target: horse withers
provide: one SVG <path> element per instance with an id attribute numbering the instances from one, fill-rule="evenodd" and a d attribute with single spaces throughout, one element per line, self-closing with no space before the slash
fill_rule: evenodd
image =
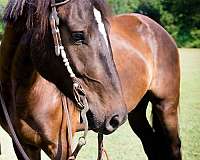
<path id="1" fill-rule="evenodd" d="M 109 44 L 109 40 L 107 36 L 106 21 L 107 21 L 106 6 L 104 0 L 72 0 L 65 1 L 59 0 L 48 0 L 44 1 L 34 0 L 17 0 L 9 2 L 6 10 L 5 17 L 7 24 L 5 28 L 5 32 L 0 51 L 0 78 L 2 86 L 1 92 L 4 99 L 15 130 L 23 147 L 30 158 L 35 160 L 40 159 L 40 152 L 41 148 L 53 159 L 66 159 L 69 155 L 67 148 L 69 145 L 67 141 L 67 128 L 65 111 L 62 106 L 62 97 L 63 93 L 67 98 L 67 104 L 77 105 L 75 96 L 74 98 L 72 75 L 76 75 L 77 80 L 84 90 L 89 108 L 87 115 L 90 129 L 105 134 L 113 133 L 125 120 L 127 116 L 127 108 L 123 99 L 119 78 L 115 66 Z M 78 115 L 75 109 L 70 108 L 74 132 L 75 122 L 73 119 L 77 119 Z M 4 129 L 9 132 L 2 110 L 0 121 Z M 60 49 L 62 57 L 57 53 L 55 46 L 59 40 Z M 48 21 L 51 15 L 54 17 L 56 25 Z M 21 154 L 14 145 L 18 158 L 22 159 Z M 55 31 L 57 37 L 55 39 Z M 77 94 L 83 94 L 82 92 Z"/>

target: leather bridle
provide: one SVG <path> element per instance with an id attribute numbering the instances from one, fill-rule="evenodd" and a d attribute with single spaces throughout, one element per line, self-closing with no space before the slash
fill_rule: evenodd
<path id="1" fill-rule="evenodd" d="M 72 0 L 66 0 L 62 2 L 57 2 L 56 4 L 55 0 L 52 0 L 51 3 L 51 7 L 55 7 L 63 5 L 71 1 Z"/>
<path id="2" fill-rule="evenodd" d="M 74 160 L 82 147 L 86 144 L 86 138 L 88 130 L 88 121 L 86 115 L 86 114 L 89 109 L 88 103 L 87 99 L 86 94 L 82 86 L 72 69 L 67 58 L 65 50 L 63 44 L 62 46 L 62 42 L 59 29 L 59 19 L 56 7 L 67 3 L 71 0 L 67 0 L 59 3 L 55 3 L 55 0 L 51 0 L 51 8 L 52 10 L 49 18 L 55 47 L 55 53 L 57 56 L 61 56 L 68 72 L 73 83 L 73 89 L 74 97 L 76 101 L 77 105 L 76 105 L 80 113 L 84 126 L 84 132 L 83 136 L 80 137 L 79 140 L 77 147 L 75 149 L 72 153 L 71 144 L 69 146 L 69 151 L 70 155 L 69 160 Z M 68 108 L 66 101 L 66 99 L 63 95 L 62 98 L 63 105 L 66 111 L 68 130 L 68 137 L 69 143 L 73 142 L 72 141 L 72 130 L 70 118 Z"/>
<path id="3" fill-rule="evenodd" d="M 75 160 L 78 154 L 81 149 L 86 143 L 86 138 L 88 131 L 88 121 L 86 115 L 86 114 L 89 109 L 88 103 L 87 99 L 86 94 L 81 84 L 76 76 L 73 71 L 66 56 L 66 53 L 62 44 L 59 28 L 59 19 L 56 6 L 60 6 L 66 4 L 72 0 L 66 0 L 62 2 L 56 3 L 55 0 L 51 0 L 51 13 L 49 19 L 51 27 L 54 42 L 55 48 L 55 53 L 57 56 L 61 56 L 68 72 L 73 83 L 73 93 L 77 104 L 77 108 L 80 112 L 81 117 L 84 125 L 84 134 L 80 137 L 77 145 L 74 151 L 72 151 L 72 127 L 70 115 L 67 100 L 67 99 L 62 93 L 61 96 L 62 106 L 66 114 L 67 126 L 68 130 L 69 152 L 69 159 L 67 160 Z M 1 89 L 0 94 L 0 99 L 2 107 L 11 136 L 13 140 L 21 154 L 24 159 L 25 160 L 30 160 L 30 158 L 28 157 L 19 141 L 16 134 L 6 107 L 5 102 L 2 95 L 2 84 L 0 80 L 0 85 Z M 99 133 L 98 138 L 98 160 L 102 160 L 102 156 L 105 151 L 103 148 L 103 135 Z"/>
<path id="4" fill-rule="evenodd" d="M 86 138 L 88 130 L 88 121 L 86 115 L 86 114 L 89 109 L 86 94 L 83 88 L 79 82 L 72 69 L 66 56 L 66 53 L 62 44 L 62 42 L 59 29 L 59 19 L 56 7 L 59 6 L 63 5 L 71 1 L 72 0 L 66 0 L 62 2 L 58 3 L 55 3 L 55 0 L 51 0 L 51 5 L 52 11 L 50 15 L 50 21 L 53 38 L 55 47 L 55 54 L 58 56 L 62 55 L 61 56 L 69 74 L 73 82 L 73 91 L 74 95 L 77 105 L 79 111 L 84 125 L 84 134 L 79 139 L 79 141 L 76 148 L 75 149 L 73 153 L 71 148 L 72 140 L 72 130 L 68 108 L 67 101 L 66 97 L 62 96 L 62 103 L 65 110 L 67 114 L 68 136 L 69 146 L 69 150 L 70 156 L 68 160 L 75 160 L 78 154 L 81 149 L 86 143 Z M 97 160 L 102 160 L 103 158 L 103 153 L 105 153 L 108 160 L 108 158 L 107 154 L 103 147 L 103 134 L 98 133 L 98 156 Z"/>

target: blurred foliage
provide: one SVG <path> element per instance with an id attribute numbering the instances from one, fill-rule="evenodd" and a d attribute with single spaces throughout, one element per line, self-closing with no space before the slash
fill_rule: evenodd
<path id="1" fill-rule="evenodd" d="M 174 37 L 176 39 L 179 46 L 190 47 L 200 47 L 200 1 L 198 0 L 189 0 L 191 1 L 185 0 L 175 0 L 177 1 L 171 0 L 161 0 L 161 5 L 163 9 L 163 10 L 166 14 L 170 14 L 173 19 L 174 20 L 170 23 L 167 19 L 163 17 L 163 20 L 166 20 L 164 24 L 165 27 L 166 25 L 166 28 Z"/>
<path id="2" fill-rule="evenodd" d="M 0 6 L 0 40 L 2 37 L 4 25 L 2 21 L 3 17 L 4 9 L 4 7 L 1 3 Z"/>
<path id="3" fill-rule="evenodd" d="M 109 0 L 110 3 L 113 9 L 113 13 L 117 14 L 129 12 L 134 12 L 143 14 L 148 16 L 156 21 L 164 27 L 173 37 L 176 41 L 179 47 L 187 47 L 200 48 L 200 1 L 198 0 L 189 0 L 191 1 L 185 0 L 122 0 Z"/>
<path id="4" fill-rule="evenodd" d="M 108 1 L 111 5 L 114 13 L 118 14 L 121 13 L 133 12 L 133 10 L 136 10 L 139 4 L 139 0 L 108 0 Z"/>
<path id="5" fill-rule="evenodd" d="M 179 47 L 187 47 L 200 48 L 200 0 L 189 0 L 191 1 L 185 0 L 108 0 L 112 7 L 114 13 L 116 14 L 125 13 L 130 12 L 128 13 L 134 12 L 143 14 L 148 16 L 153 19 L 164 27 L 173 37 L 176 41 Z M 7 0 L 0 0 L 0 38 L 3 32 L 3 25 L 2 20 L 3 12 Z"/>

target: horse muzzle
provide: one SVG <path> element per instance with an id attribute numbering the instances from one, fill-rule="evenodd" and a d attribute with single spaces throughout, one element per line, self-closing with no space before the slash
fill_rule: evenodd
<path id="1" fill-rule="evenodd" d="M 89 126 L 89 129 L 95 131 L 95 132 L 107 135 L 112 133 L 127 120 L 127 113 L 123 114 L 125 113 L 117 113 L 119 114 L 115 113 L 114 115 L 106 117 L 104 120 L 100 120 L 96 118 L 96 117 L 91 111 L 90 109 L 87 113 L 88 122 Z"/>

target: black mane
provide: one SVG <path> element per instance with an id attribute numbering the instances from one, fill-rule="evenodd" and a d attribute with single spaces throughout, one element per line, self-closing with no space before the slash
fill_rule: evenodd
<path id="1" fill-rule="evenodd" d="M 41 32 L 44 32 L 47 27 L 48 23 L 48 20 L 50 12 L 50 8 L 51 0 L 10 0 L 7 5 L 4 16 L 4 21 L 7 22 L 14 22 L 24 15 L 26 18 L 26 25 L 28 29 L 32 28 L 35 22 L 37 22 L 37 23 L 40 27 Z M 107 4 L 105 0 L 90 0 L 97 9 L 101 12 L 103 19 L 107 19 L 106 18 L 108 15 L 108 8 Z"/>

